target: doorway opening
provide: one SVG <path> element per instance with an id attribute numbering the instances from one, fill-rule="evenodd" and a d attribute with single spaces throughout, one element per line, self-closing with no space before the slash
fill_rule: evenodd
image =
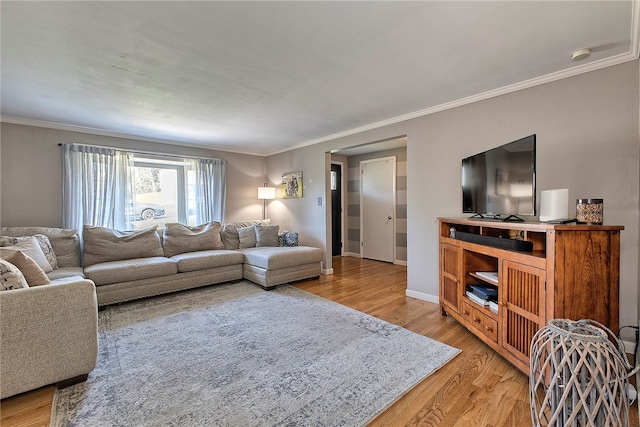
<path id="1" fill-rule="evenodd" d="M 332 256 L 342 256 L 344 247 L 343 240 L 343 207 L 344 203 L 343 194 L 343 180 L 342 178 L 343 162 L 331 162 L 331 169 L 330 190 L 331 194 L 331 222 L 332 244 Z"/>

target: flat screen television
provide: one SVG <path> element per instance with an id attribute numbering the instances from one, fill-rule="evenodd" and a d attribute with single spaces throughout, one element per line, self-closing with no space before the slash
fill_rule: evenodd
<path id="1" fill-rule="evenodd" d="M 497 220 L 523 220 L 520 216 L 535 216 L 536 194 L 536 136 L 535 134 L 468 157 L 462 160 L 462 199 L 463 213 L 473 213 L 473 217 Z"/>

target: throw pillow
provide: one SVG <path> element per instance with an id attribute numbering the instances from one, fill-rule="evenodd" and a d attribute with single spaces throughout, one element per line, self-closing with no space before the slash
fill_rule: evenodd
<path id="1" fill-rule="evenodd" d="M 164 252 L 160 241 L 160 237 L 157 232 L 157 226 L 147 228 L 133 231 L 121 231 L 108 228 L 85 225 L 83 230 L 84 250 L 84 260 L 83 262 L 85 267 L 99 263 L 118 260 L 164 256 Z"/>
<path id="2" fill-rule="evenodd" d="M 279 225 L 255 225 L 256 243 L 256 247 L 261 247 L 270 246 L 277 247 L 279 244 L 278 234 L 279 234 Z"/>
<path id="3" fill-rule="evenodd" d="M 9 262 L 5 260 L 0 258 L 0 291 L 11 290 L 15 289 L 28 288 L 28 285 L 23 275 L 18 268 Z"/>
<path id="4" fill-rule="evenodd" d="M 163 233 L 163 247 L 165 256 L 170 257 L 178 254 L 197 251 L 217 249 L 224 249 L 221 238 L 221 233 L 222 227 L 219 222 L 214 221 L 196 226 L 189 226 L 177 223 L 168 223 Z"/>
<path id="5" fill-rule="evenodd" d="M 58 268 L 58 264 L 56 255 L 49 239 L 46 235 L 40 234 L 35 234 L 32 236 L 22 236 L 18 237 L 8 236 L 0 236 L 0 247 L 10 246 L 14 245 L 19 242 L 26 240 L 33 236 L 37 241 L 45 257 L 50 265 L 54 270 Z"/>
<path id="6" fill-rule="evenodd" d="M 32 236 L 23 239 L 10 246 L 0 247 L 0 256 L 4 258 L 11 253 L 21 251 L 33 259 L 42 269 L 46 273 L 53 271 L 53 269 L 47 260 L 36 238 Z"/>
<path id="7" fill-rule="evenodd" d="M 279 246 L 284 247 L 291 247 L 298 246 L 299 243 L 298 238 L 298 233 L 294 231 L 283 231 L 283 232 L 279 234 Z"/>
<path id="8" fill-rule="evenodd" d="M 257 225 L 255 224 L 268 225 L 270 222 L 270 218 L 265 220 L 252 220 L 237 222 L 228 223 L 224 225 L 221 234 L 223 244 L 226 249 L 239 249 L 239 245 L 240 243 L 239 239 L 238 228 L 242 228 Z"/>
<path id="9" fill-rule="evenodd" d="M 239 236 L 239 249 L 250 248 L 256 246 L 256 234 L 254 226 L 250 226 L 248 227 L 236 228 Z"/>
<path id="10" fill-rule="evenodd" d="M 16 251 L 3 258 L 18 268 L 23 275 L 29 287 L 51 284 L 46 274 L 34 260 L 22 252 L 20 251 Z"/>

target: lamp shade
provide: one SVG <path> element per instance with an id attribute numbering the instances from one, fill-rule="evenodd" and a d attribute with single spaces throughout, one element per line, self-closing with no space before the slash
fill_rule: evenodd
<path id="1" fill-rule="evenodd" d="M 276 193 L 276 188 L 274 187 L 258 187 L 258 199 L 261 200 L 268 200 L 275 199 Z"/>

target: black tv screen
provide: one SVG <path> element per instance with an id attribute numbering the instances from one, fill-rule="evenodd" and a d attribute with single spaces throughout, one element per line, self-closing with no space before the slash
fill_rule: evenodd
<path id="1" fill-rule="evenodd" d="M 516 215 L 535 216 L 535 198 L 536 134 L 518 140 L 466 158 L 462 160 L 462 197 L 463 213 L 470 213 L 498 217 Z"/>

